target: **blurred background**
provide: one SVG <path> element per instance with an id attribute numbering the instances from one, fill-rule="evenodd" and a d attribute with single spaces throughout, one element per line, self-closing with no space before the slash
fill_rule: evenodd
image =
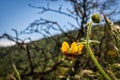
<path id="1" fill-rule="evenodd" d="M 118 0 L 1 0 L 0 3 L 0 80 L 19 80 L 18 76 L 23 80 L 80 80 L 104 80 L 104 78 L 97 69 L 89 57 L 89 55 L 85 48 L 82 53 L 82 54 L 78 56 L 74 59 L 68 59 L 63 55 L 62 55 L 60 50 L 62 42 L 65 41 L 72 43 L 73 41 L 80 42 L 81 38 L 85 38 L 86 34 L 86 23 L 90 20 L 90 16 L 95 13 L 101 14 L 101 23 L 92 25 L 92 30 L 91 39 L 94 39 L 100 41 L 100 44 L 94 44 L 91 46 L 94 52 L 96 57 L 104 69 L 110 76 L 113 80 L 117 78 L 119 79 L 120 69 L 120 64 L 119 49 L 119 40 L 115 43 L 116 36 L 120 35 L 119 34 L 120 14 L 120 5 L 119 7 L 120 1 Z M 118 33 L 112 34 L 112 33 L 105 21 L 103 15 L 104 15 L 111 20 L 115 24 L 111 25 L 117 29 Z"/>

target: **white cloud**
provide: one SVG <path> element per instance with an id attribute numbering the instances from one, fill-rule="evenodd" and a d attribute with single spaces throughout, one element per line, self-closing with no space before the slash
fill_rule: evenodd
<path id="1" fill-rule="evenodd" d="M 8 40 L 0 40 L 0 46 L 5 46 L 3 47 L 15 45 L 15 42 Z"/>

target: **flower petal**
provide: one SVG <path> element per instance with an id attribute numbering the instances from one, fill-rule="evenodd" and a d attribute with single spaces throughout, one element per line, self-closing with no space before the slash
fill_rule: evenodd
<path id="1" fill-rule="evenodd" d="M 75 43 L 74 41 L 71 45 L 71 50 L 72 54 L 73 54 L 77 53 L 78 49 L 76 41 Z"/>
<path id="2" fill-rule="evenodd" d="M 62 44 L 62 45 L 61 49 L 62 53 L 68 53 L 69 47 L 69 45 L 65 40 Z"/>
<path id="3" fill-rule="evenodd" d="M 78 54 L 81 54 L 81 52 L 84 46 L 83 44 L 79 44 L 78 47 Z"/>

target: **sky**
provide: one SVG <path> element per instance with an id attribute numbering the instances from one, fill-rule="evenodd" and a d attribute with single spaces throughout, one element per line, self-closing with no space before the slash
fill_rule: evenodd
<path id="1" fill-rule="evenodd" d="M 36 19 L 37 19 L 41 16 L 38 14 L 37 13 L 39 10 L 29 7 L 28 4 L 38 5 L 38 4 L 42 6 L 45 5 L 45 1 L 43 0 L 0 0 L 0 12 L 1 10 L 0 15 L 0 35 L 4 33 L 9 33 L 10 35 L 14 35 L 14 32 L 10 29 L 15 29 L 19 31 L 22 31 L 26 27 L 32 22 Z M 28 35 L 24 36 L 24 37 L 28 37 L 26 36 Z"/>
<path id="2" fill-rule="evenodd" d="M 41 18 L 39 17 L 43 17 L 48 19 L 52 18 L 49 16 L 55 16 L 51 14 L 47 15 L 44 15 L 38 14 L 39 10 L 34 8 L 29 7 L 28 4 L 31 4 L 37 6 L 45 6 L 49 3 L 51 2 L 48 0 L 0 0 L 0 35 L 4 34 L 2 33 L 7 33 L 13 36 L 15 36 L 14 30 L 13 32 L 12 29 L 16 29 L 19 32 L 23 30 L 31 24 L 29 23 L 31 23 L 35 20 Z M 34 34 L 28 34 L 20 35 L 19 38 L 24 39 L 29 37 L 33 39 L 31 40 L 35 40 L 40 38 L 43 37 L 38 34 L 32 33 Z M 10 42 L 10 45 L 14 43 L 7 41 L 9 40 L 3 39 L 1 40 L 0 41 L 0 46 L 3 45 L 9 45 Z M 61 1 L 61 3 L 55 1 L 56 3 L 56 5 L 53 1 L 50 6 L 52 7 L 56 7 L 62 4 L 62 0 Z M 52 5 L 53 4 L 55 5 Z"/>
<path id="3" fill-rule="evenodd" d="M 0 0 L 0 35 L 4 34 L 2 33 L 7 33 L 13 36 L 15 36 L 14 32 L 10 29 L 16 29 L 18 32 L 23 30 L 26 27 L 33 21 L 39 17 L 38 13 L 37 15 L 38 10 L 34 9 L 29 7 L 28 4 L 33 4 L 37 5 L 39 2 L 42 6 L 43 4 L 44 6 L 44 2 L 43 0 L 42 4 L 41 3 L 41 1 L 39 0 Z M 12 42 L 9 43 L 9 41 L 4 39 L 5 40 L 1 40 L 0 43 L 0 45 L 7 45 L 8 43 L 8 45 L 12 43 Z M 25 35 L 20 37 L 23 37 L 21 38 L 29 37 L 29 35 Z"/>
<path id="4" fill-rule="evenodd" d="M 50 3 L 50 7 L 54 9 L 59 8 L 60 5 L 64 5 L 64 7 L 69 7 L 70 9 L 70 4 L 67 4 L 63 2 L 63 0 L 58 1 L 54 1 L 52 2 L 48 0 L 0 0 L 0 36 L 5 33 L 7 33 L 13 36 L 15 36 L 14 30 L 13 32 L 12 29 L 16 29 L 18 32 L 22 31 L 27 27 L 35 20 L 40 19 L 38 18 L 43 18 L 51 20 L 59 21 L 59 23 L 63 26 L 69 22 L 67 22 L 68 17 L 67 19 L 67 17 L 56 14 L 46 13 L 48 14 L 38 14 L 39 10 L 39 9 L 32 8 L 27 5 L 30 4 L 37 6 L 45 6 L 49 3 Z M 19 36 L 20 39 L 24 39 L 29 37 L 33 40 L 36 40 L 41 38 L 43 37 L 39 34 L 35 33 L 31 34 L 24 34 Z M 0 39 L 0 46 L 4 45 L 5 46 L 14 44 L 13 42 L 9 41 L 6 39 Z M 69 21 L 73 22 L 73 21 L 69 19 Z M 53 17 L 55 16 L 60 16 L 58 17 Z M 64 25 L 63 24 L 64 22 Z"/>

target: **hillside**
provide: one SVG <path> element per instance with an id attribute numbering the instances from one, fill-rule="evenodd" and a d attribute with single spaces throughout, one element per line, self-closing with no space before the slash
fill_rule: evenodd
<path id="1" fill-rule="evenodd" d="M 68 59 L 69 60 L 62 61 L 62 59 L 66 56 L 61 55 L 61 51 L 60 50 L 61 44 L 63 41 L 67 41 L 71 43 L 71 42 L 68 37 L 64 36 L 66 35 L 60 34 L 62 35 L 56 35 L 51 37 L 45 38 L 44 38 L 40 40 L 25 44 L 24 48 L 17 45 L 9 47 L 0 47 L 0 80 L 4 80 L 6 79 L 10 80 L 11 78 L 11 76 L 16 76 L 16 74 L 13 68 L 12 64 L 15 64 L 17 69 L 21 75 L 21 76 L 23 79 L 24 80 L 32 80 L 33 77 L 37 77 L 36 78 L 35 80 L 39 79 L 43 80 L 52 80 L 54 79 L 59 80 L 69 77 L 66 75 L 73 75 L 78 76 L 74 78 L 80 77 L 81 71 L 84 70 L 88 70 L 88 72 L 81 72 L 83 73 L 82 78 L 93 79 L 97 79 L 97 80 L 101 79 L 101 76 L 94 65 L 93 64 L 89 57 L 89 56 L 86 51 L 86 49 L 84 49 L 83 54 L 79 56 L 78 57 L 77 59 L 81 58 L 79 59 L 81 60 L 77 60 L 78 66 L 76 63 L 72 62 Z M 113 39 L 109 32 L 105 27 L 106 26 L 95 26 L 92 28 L 92 32 L 91 39 L 99 40 L 102 43 L 98 44 L 92 45 L 93 50 L 96 56 L 105 69 L 106 67 L 108 71 L 108 73 L 112 71 L 116 76 L 118 78 L 120 78 L 118 74 L 120 74 L 120 72 L 115 69 L 111 69 L 113 64 L 115 63 L 119 63 L 120 59 L 116 56 L 114 52 L 112 52 L 110 55 L 110 51 L 115 51 L 114 50 L 114 49 L 112 41 Z M 75 31 L 71 31 L 67 33 L 72 37 L 72 41 L 74 40 L 75 34 L 75 33 L 79 32 L 76 30 Z M 74 67 L 76 69 L 75 71 L 71 69 Z M 108 66 L 111 66 L 111 68 L 108 68 Z M 80 41 L 79 39 L 75 41 Z M 116 69 L 120 69 L 120 67 L 119 67 Z"/>

